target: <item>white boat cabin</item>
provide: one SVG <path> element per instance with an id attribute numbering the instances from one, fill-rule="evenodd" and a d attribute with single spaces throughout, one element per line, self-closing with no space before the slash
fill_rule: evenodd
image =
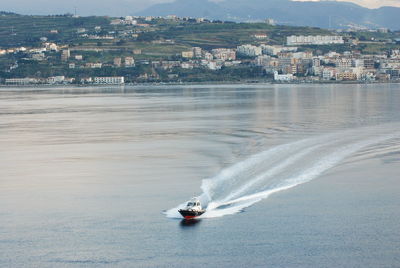
<path id="1" fill-rule="evenodd" d="M 195 198 L 191 200 L 187 203 L 186 208 L 186 209 L 197 210 L 202 210 L 201 204 L 199 200 L 196 198 Z"/>

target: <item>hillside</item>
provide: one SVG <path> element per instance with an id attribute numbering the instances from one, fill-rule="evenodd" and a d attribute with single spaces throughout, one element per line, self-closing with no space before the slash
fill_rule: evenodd
<path id="1" fill-rule="evenodd" d="M 0 18 L 0 47 L 37 46 L 41 43 L 40 38 L 45 37 L 51 42 L 66 44 L 74 46 L 93 46 L 101 41 L 103 49 L 109 46 L 116 46 L 120 48 L 137 48 L 153 50 L 154 44 L 147 44 L 162 39 L 174 39 L 174 46 L 199 46 L 207 48 L 220 47 L 234 47 L 243 43 L 254 41 L 253 34 L 258 33 L 268 33 L 270 43 L 283 44 L 286 36 L 294 34 L 314 34 L 329 33 L 329 31 L 317 28 L 284 26 L 274 26 L 263 23 L 197 23 L 186 21 L 174 21 L 162 19 L 154 20 L 145 28 L 131 26 L 113 25 L 109 24 L 113 18 L 107 17 L 80 17 L 76 18 L 71 16 L 30 16 L 14 14 L 2 14 Z M 93 40 L 83 39 L 78 32 L 79 28 L 84 28 L 87 34 L 110 35 L 111 32 L 116 37 L 112 40 Z M 140 32 L 138 38 L 123 37 L 119 35 L 127 31 Z M 100 33 L 93 30 L 96 26 L 101 28 Z M 139 23 L 146 23 L 143 19 L 139 19 Z M 57 33 L 51 32 L 56 29 Z M 123 44 L 119 42 L 122 38 Z"/>
<path id="2" fill-rule="evenodd" d="M 214 2 L 207 0 L 176 0 L 175 2 L 169 3 L 157 4 L 138 13 L 138 15 L 142 15 L 163 16 L 173 14 L 183 17 L 185 16 L 237 21 L 253 21 L 262 20 L 266 18 L 271 18 L 275 20 L 280 24 L 289 25 L 300 25 L 327 28 L 335 28 L 362 27 L 377 28 L 384 27 L 396 30 L 400 29 L 400 8 L 390 7 L 384 7 L 377 9 L 370 9 L 362 7 L 352 3 L 327 1 L 317 2 L 295 2 L 288 0 L 237 0 Z"/>
<path id="3" fill-rule="evenodd" d="M 87 28 L 93 28 L 96 26 L 103 26 L 109 29 L 110 19 L 106 17 L 84 17 L 74 18 L 71 16 L 29 16 L 3 12 L 0 16 L 0 47 L 32 46 L 39 45 L 41 37 L 46 37 L 50 41 L 58 43 L 68 43 L 78 38 L 77 29 L 82 27 Z M 52 33 L 51 30 L 57 30 L 57 33 Z"/>
<path id="4" fill-rule="evenodd" d="M 45 79 L 49 77 L 60 76 L 71 78 L 77 83 L 85 82 L 87 77 L 112 76 L 123 76 L 129 82 L 174 81 L 237 81 L 244 79 L 264 78 L 271 74 L 263 71 L 261 64 L 265 64 L 265 56 L 256 61 L 254 52 L 246 54 L 237 51 L 239 46 L 246 45 L 241 49 L 260 50 L 257 55 L 265 52 L 259 49 L 265 44 L 282 48 L 288 36 L 295 35 L 337 35 L 337 32 L 319 28 L 302 26 L 273 25 L 266 23 L 240 23 L 216 20 L 215 21 L 173 17 L 163 18 L 128 17 L 124 18 L 100 17 L 75 17 L 70 15 L 56 16 L 27 16 L 2 12 L 0 16 L 0 82 L 7 83 L 6 78 L 26 78 Z M 298 48 L 299 55 L 309 57 L 299 66 L 286 66 L 279 70 L 286 73 L 289 67 L 298 69 L 299 77 L 306 77 L 310 72 L 310 52 L 319 56 L 325 55 L 332 51 L 355 55 L 386 55 L 398 47 L 399 32 L 362 32 L 340 33 L 344 39 L 344 44 L 305 45 Z M 272 63 L 275 68 L 277 55 L 273 55 Z M 291 54 L 283 53 L 285 57 Z"/>

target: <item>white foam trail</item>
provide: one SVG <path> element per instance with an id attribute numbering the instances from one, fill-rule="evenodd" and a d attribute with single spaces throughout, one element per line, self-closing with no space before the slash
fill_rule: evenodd
<path id="1" fill-rule="evenodd" d="M 252 180 L 251 180 L 244 185 L 240 188 L 233 192 L 224 199 L 219 202 L 224 203 L 228 201 L 228 200 L 232 200 L 238 196 L 245 193 L 246 191 L 258 182 L 264 179 L 270 178 L 274 176 L 287 167 L 291 164 L 296 162 L 309 153 L 319 148 L 321 146 L 317 145 L 303 150 L 298 153 L 291 156 L 276 166 L 259 175 Z"/>
<path id="2" fill-rule="evenodd" d="M 274 193 L 286 190 L 315 179 L 329 169 L 337 165 L 342 161 L 362 149 L 400 136 L 400 132 L 393 132 L 400 128 L 378 126 L 325 135 L 278 146 L 253 156 L 226 169 L 213 178 L 203 180 L 202 188 L 203 193 L 200 197 L 202 203 L 206 206 L 207 212 L 200 217 L 204 218 L 219 217 L 237 213 Z M 168 218 L 182 218 L 177 210 L 185 204 L 182 204 L 165 212 Z"/>
<path id="3" fill-rule="evenodd" d="M 240 174 L 243 172 L 251 173 L 251 168 L 259 164 L 264 160 L 272 158 L 292 148 L 299 148 L 299 146 L 306 144 L 311 140 L 307 139 L 298 141 L 286 144 L 280 145 L 270 149 L 254 155 L 245 160 L 235 164 L 230 167 L 223 170 L 216 176 L 210 179 L 204 179 L 201 187 L 204 193 L 199 197 L 202 204 L 207 204 L 207 210 L 210 211 L 213 209 L 212 194 L 213 189 L 219 190 L 217 189 L 227 181 L 231 181 L 235 179 L 235 175 Z M 182 218 L 178 211 L 180 209 L 185 207 L 186 202 L 164 212 L 165 215 L 170 218 Z"/>

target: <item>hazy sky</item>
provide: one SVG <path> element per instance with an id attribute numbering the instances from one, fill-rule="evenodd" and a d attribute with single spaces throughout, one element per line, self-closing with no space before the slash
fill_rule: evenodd
<path id="1" fill-rule="evenodd" d="M 365 7 L 372 8 L 378 8 L 382 6 L 395 6 L 400 7 L 400 0 L 338 0 L 336 1 L 348 2 L 352 2 Z M 295 0 L 298 1 L 321 1 L 319 0 Z"/>
<path id="2" fill-rule="evenodd" d="M 58 14 L 73 13 L 76 7 L 78 15 L 112 15 L 116 16 L 123 15 L 130 15 L 136 12 L 154 4 L 164 2 L 171 2 L 174 0 L 0 0 L 0 10 L 9 11 L 25 14 Z"/>
<path id="3" fill-rule="evenodd" d="M 166 2 L 170 2 L 174 0 L 0 0 L 0 10 L 17 12 L 23 14 L 56 14 L 73 13 L 76 6 L 78 15 L 110 15 L 115 16 L 132 15 L 144 8 L 156 3 Z M 400 0 L 337 0 L 340 1 L 347 1 L 352 2 L 371 8 L 375 8 L 386 5 L 396 6 L 400 7 Z M 299 1 L 320 1 L 318 0 L 296 0 Z M 216 1 L 230 1 L 228 0 L 213 0 Z"/>

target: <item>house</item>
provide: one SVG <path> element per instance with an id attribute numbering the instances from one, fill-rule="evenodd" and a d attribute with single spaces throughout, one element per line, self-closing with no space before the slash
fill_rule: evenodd
<path id="1" fill-rule="evenodd" d="M 193 58 L 194 56 L 194 52 L 192 51 L 182 51 L 181 55 L 183 59 L 184 58 Z"/>
<path id="2" fill-rule="evenodd" d="M 253 35 L 254 37 L 254 38 L 261 40 L 269 38 L 268 37 L 268 35 L 266 34 L 261 34 L 258 33 Z"/>

